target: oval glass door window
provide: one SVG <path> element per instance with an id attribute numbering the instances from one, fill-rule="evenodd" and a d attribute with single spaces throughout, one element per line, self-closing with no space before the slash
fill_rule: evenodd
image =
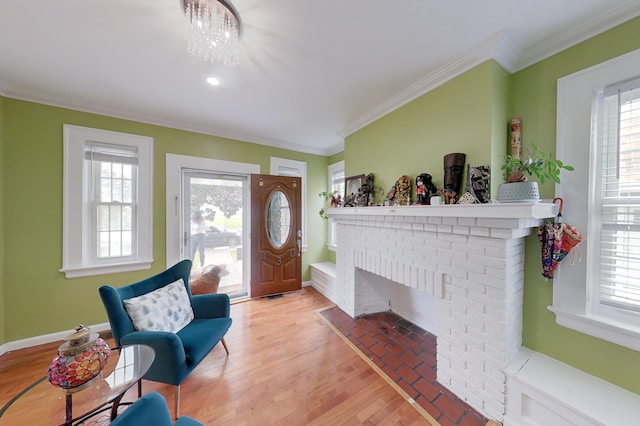
<path id="1" fill-rule="evenodd" d="M 272 193 L 269 199 L 266 216 L 267 224 L 267 232 L 270 242 L 274 248 L 279 248 L 283 247 L 290 233 L 291 223 L 290 221 L 291 217 L 289 202 L 285 194 L 282 191 L 278 190 Z"/>

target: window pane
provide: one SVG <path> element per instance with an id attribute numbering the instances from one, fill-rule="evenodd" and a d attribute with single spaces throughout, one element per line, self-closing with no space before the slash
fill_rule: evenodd
<path id="1" fill-rule="evenodd" d="M 121 226 L 122 230 L 131 230 L 133 229 L 132 224 L 132 207 L 130 206 L 122 206 L 122 221 Z"/>
<path id="2" fill-rule="evenodd" d="M 112 200 L 117 202 L 121 202 L 123 201 L 122 190 L 122 180 L 120 179 L 113 179 L 112 182 Z"/>
<path id="3" fill-rule="evenodd" d="M 110 229 L 113 230 L 120 230 L 121 228 L 122 219 L 121 212 L 121 206 L 112 206 L 114 205 L 110 206 Z"/>
<path id="4" fill-rule="evenodd" d="M 109 233 L 110 239 L 110 243 L 109 245 L 110 251 L 109 255 L 113 257 L 114 256 L 121 256 L 121 247 L 120 243 L 121 239 L 121 235 L 120 231 L 113 231 Z"/>
<path id="5" fill-rule="evenodd" d="M 122 164 L 120 163 L 111 163 L 112 165 L 112 176 L 114 179 L 118 179 L 122 177 Z"/>
<path id="6" fill-rule="evenodd" d="M 109 233 L 107 232 L 99 232 L 99 240 L 98 253 L 98 257 L 102 258 L 110 256 L 109 255 Z"/>
<path id="7" fill-rule="evenodd" d="M 124 203 L 131 203 L 132 201 L 133 194 L 132 189 L 132 181 L 130 180 L 123 180 L 122 183 L 122 200 L 120 200 Z"/>
<path id="8" fill-rule="evenodd" d="M 97 209 L 98 215 L 98 222 L 97 227 L 99 231 L 105 231 L 109 229 L 109 206 L 100 205 Z"/>
<path id="9" fill-rule="evenodd" d="M 129 164 L 123 164 L 122 173 L 123 178 L 127 180 L 131 180 L 133 175 L 133 166 Z"/>
<path id="10" fill-rule="evenodd" d="M 122 232 L 122 255 L 125 256 L 130 256 L 132 253 L 132 232 L 128 231 L 124 231 L 126 232 Z"/>
<path id="11" fill-rule="evenodd" d="M 100 196 L 99 200 L 103 202 L 108 202 L 112 201 L 112 183 L 111 179 L 106 178 L 102 178 L 101 180 L 100 178 Z"/>
<path id="12" fill-rule="evenodd" d="M 105 162 L 101 162 L 100 165 L 100 171 L 101 169 L 100 176 L 103 177 L 110 178 L 111 176 L 111 163 Z"/>

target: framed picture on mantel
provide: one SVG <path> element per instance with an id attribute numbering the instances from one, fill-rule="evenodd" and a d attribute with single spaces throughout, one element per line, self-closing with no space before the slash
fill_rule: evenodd
<path id="1" fill-rule="evenodd" d="M 345 178 L 345 198 L 350 195 L 357 195 L 362 184 L 365 178 L 365 174 L 360 174 L 362 175 L 358 175 Z"/>

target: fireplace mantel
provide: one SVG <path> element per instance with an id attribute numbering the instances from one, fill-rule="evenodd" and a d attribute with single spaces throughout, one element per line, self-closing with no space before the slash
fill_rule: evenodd
<path id="1" fill-rule="evenodd" d="M 426 206 L 421 205 L 384 207 L 380 206 L 370 207 L 329 208 L 325 210 L 329 217 L 336 218 L 344 216 L 376 216 L 429 217 L 463 217 L 513 219 L 542 219 L 554 217 L 558 214 L 557 204 L 542 202 L 536 203 L 508 203 L 474 204 Z"/>

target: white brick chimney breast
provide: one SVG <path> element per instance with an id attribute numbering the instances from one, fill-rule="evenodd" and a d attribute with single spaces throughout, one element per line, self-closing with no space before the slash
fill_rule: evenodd
<path id="1" fill-rule="evenodd" d="M 511 203 L 505 204 L 346 208 L 328 209 L 328 214 L 337 224 L 336 279 L 336 304 L 352 317 L 389 310 L 389 289 L 380 291 L 380 285 L 369 285 L 363 270 L 438 298 L 437 333 L 437 380 L 485 416 L 502 422 L 505 411 L 506 379 L 504 371 L 522 344 L 522 312 L 524 257 L 524 238 L 545 219 L 556 216 L 556 206 L 550 203 Z"/>

